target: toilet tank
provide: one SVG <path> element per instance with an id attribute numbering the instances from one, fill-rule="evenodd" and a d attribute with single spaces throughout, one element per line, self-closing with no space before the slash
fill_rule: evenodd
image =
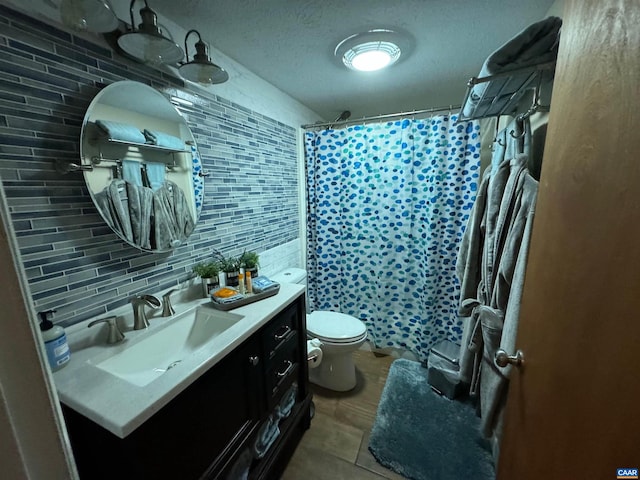
<path id="1" fill-rule="evenodd" d="M 281 284 L 285 283 L 294 284 L 299 284 L 305 286 L 305 296 L 306 312 L 307 314 L 311 313 L 308 299 L 306 295 L 307 274 L 306 270 L 300 268 L 296 268 L 292 267 L 283 270 L 269 277 L 272 280 Z"/>
<path id="2" fill-rule="evenodd" d="M 306 270 L 299 268 L 288 268 L 281 271 L 270 277 L 270 279 L 276 282 L 281 283 L 292 283 L 297 284 L 306 285 L 307 275 Z"/>

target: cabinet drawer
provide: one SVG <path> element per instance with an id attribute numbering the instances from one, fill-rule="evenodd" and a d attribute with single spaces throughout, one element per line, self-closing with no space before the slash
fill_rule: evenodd
<path id="1" fill-rule="evenodd" d="M 266 380 L 268 408 L 270 409 L 278 402 L 280 398 L 295 379 L 299 368 L 300 356 L 297 334 L 294 333 L 292 337 L 283 345 L 279 349 L 277 353 L 269 362 L 266 374 Z"/>
<path id="2" fill-rule="evenodd" d="M 295 303 L 282 312 L 273 323 L 266 327 L 263 338 L 264 346 L 264 351 L 268 359 L 273 357 L 282 346 L 291 339 L 298 329 L 298 309 Z"/>

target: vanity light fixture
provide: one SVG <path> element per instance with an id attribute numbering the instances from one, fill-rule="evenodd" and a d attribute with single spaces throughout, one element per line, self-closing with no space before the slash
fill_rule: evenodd
<path id="1" fill-rule="evenodd" d="M 336 46 L 334 53 L 337 58 L 341 59 L 344 65 L 353 70 L 368 72 L 383 69 L 397 62 L 403 52 L 402 44 L 406 43 L 400 34 L 394 31 L 385 29 L 374 29 L 366 32 L 353 35 L 346 38 Z"/>
<path id="2" fill-rule="evenodd" d="M 179 45 L 169 38 L 163 35 L 157 24 L 157 15 L 149 6 L 147 0 L 144 0 L 145 5 L 140 11 L 140 15 L 142 22 L 136 30 L 134 21 L 133 8 L 136 0 L 131 0 L 130 7 L 131 30 L 118 37 L 117 42 L 120 48 L 126 53 L 133 57 L 146 63 L 154 65 L 165 64 L 176 64 L 182 60 L 184 53 Z"/>
<path id="3" fill-rule="evenodd" d="M 107 0 L 62 0 L 59 7 L 61 20 L 63 24 L 77 31 L 89 31 L 101 33 L 110 32 L 118 28 L 119 21 L 110 4 Z"/>
<path id="4" fill-rule="evenodd" d="M 185 54 L 187 62 L 180 66 L 179 71 L 182 77 L 188 80 L 202 84 L 219 84 L 227 81 L 229 77 L 228 73 L 221 67 L 211 62 L 207 53 L 207 46 L 202 40 L 200 33 L 196 30 L 190 30 L 185 37 Z M 196 53 L 190 62 L 189 57 L 187 43 L 187 39 L 192 32 L 198 35 L 198 40 L 195 44 Z"/>

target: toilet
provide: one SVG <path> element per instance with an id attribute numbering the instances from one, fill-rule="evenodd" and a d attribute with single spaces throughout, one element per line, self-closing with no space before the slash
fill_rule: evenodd
<path id="1" fill-rule="evenodd" d="M 320 361 L 309 365 L 309 379 L 312 383 L 333 391 L 348 391 L 356 387 L 356 374 L 352 356 L 352 352 L 358 349 L 365 341 L 367 337 L 366 324 L 353 316 L 331 311 L 315 311 L 311 313 L 307 312 L 306 322 L 307 326 L 307 334 L 314 346 L 320 344 L 322 356 Z M 269 278 L 279 283 L 293 283 L 306 285 L 307 274 L 306 270 L 298 268 L 288 268 Z"/>

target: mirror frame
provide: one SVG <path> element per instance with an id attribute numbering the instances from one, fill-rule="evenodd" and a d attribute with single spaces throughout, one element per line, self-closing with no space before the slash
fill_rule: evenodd
<path id="1" fill-rule="evenodd" d="M 85 114 L 81 130 L 80 153 L 85 183 L 96 208 L 105 222 L 121 240 L 142 251 L 156 253 L 169 252 L 183 244 L 194 231 L 201 214 L 204 196 L 204 175 L 200 155 L 193 135 L 183 115 L 163 93 L 143 83 L 128 80 L 115 82 L 105 87 L 94 97 Z M 124 158 L 138 161 L 144 169 L 145 162 L 166 163 L 166 179 L 179 187 L 191 212 L 193 227 L 178 244 L 176 239 L 169 248 L 148 248 L 132 240 L 113 224 L 108 215 L 103 210 L 97 198 L 114 180 L 122 178 L 122 162 Z M 111 139 L 94 123 L 98 120 L 113 121 L 133 126 L 142 132 L 145 128 L 162 132 L 178 138 L 185 143 L 185 150 L 179 150 L 160 147 L 146 143 L 126 142 Z"/>

